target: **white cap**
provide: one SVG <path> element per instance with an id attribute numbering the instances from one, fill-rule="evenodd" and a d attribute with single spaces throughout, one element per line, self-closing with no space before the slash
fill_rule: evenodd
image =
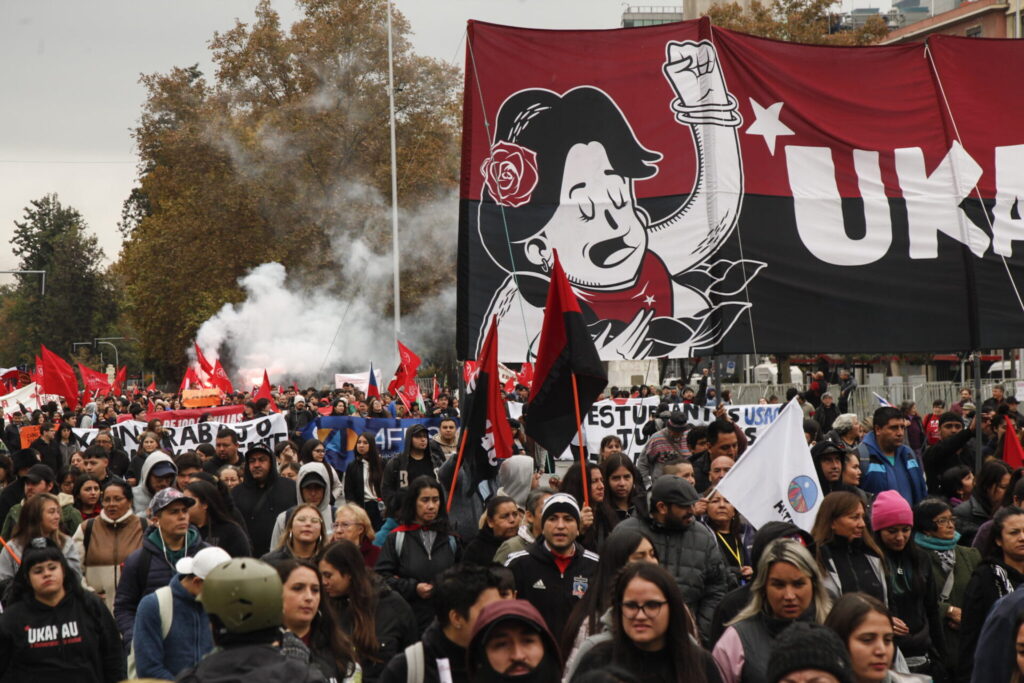
<path id="1" fill-rule="evenodd" d="M 219 547 L 208 547 L 202 549 L 192 557 L 186 556 L 176 562 L 175 569 L 180 575 L 193 575 L 204 580 L 211 571 L 218 566 L 232 559 L 228 553 Z"/>

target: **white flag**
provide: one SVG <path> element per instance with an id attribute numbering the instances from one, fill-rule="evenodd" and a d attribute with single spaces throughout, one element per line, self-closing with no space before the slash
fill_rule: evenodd
<path id="1" fill-rule="evenodd" d="M 0 396 L 0 408 L 5 418 L 10 418 L 14 412 L 20 410 L 19 403 L 25 407 L 28 411 L 32 411 L 41 407 L 40 398 L 36 383 L 31 383 L 6 395 Z"/>
<path id="2" fill-rule="evenodd" d="M 771 521 L 789 521 L 807 532 L 811 530 L 823 496 L 803 430 L 803 413 L 795 397 L 736 463 L 716 487 L 756 529 Z"/>

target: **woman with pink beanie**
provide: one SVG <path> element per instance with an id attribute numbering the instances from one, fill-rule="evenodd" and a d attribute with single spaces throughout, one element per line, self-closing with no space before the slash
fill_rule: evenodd
<path id="1" fill-rule="evenodd" d="M 912 539 L 914 517 L 909 503 L 894 489 L 879 493 L 872 507 L 872 528 L 885 562 L 888 587 L 888 601 L 898 648 L 904 656 L 911 673 L 933 675 L 943 668 L 944 655 L 943 626 L 938 609 L 939 589 L 936 585 L 929 556 L 915 545 Z"/>

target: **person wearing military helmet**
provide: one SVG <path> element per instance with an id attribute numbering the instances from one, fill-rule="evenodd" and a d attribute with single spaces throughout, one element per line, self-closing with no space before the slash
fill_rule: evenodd
<path id="1" fill-rule="evenodd" d="M 291 643 L 287 655 L 280 647 L 282 639 L 282 584 L 277 571 L 269 564 L 250 558 L 235 558 L 216 567 L 206 576 L 200 601 L 209 616 L 213 632 L 213 640 L 218 649 L 197 664 L 179 675 L 176 681 L 188 683 L 276 683 L 282 681 L 293 683 L 326 683 L 326 678 L 310 663 L 308 648 L 304 654 Z"/>

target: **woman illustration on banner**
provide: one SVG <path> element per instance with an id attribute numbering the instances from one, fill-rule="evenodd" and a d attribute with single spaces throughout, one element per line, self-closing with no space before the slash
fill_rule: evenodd
<path id="1" fill-rule="evenodd" d="M 708 41 L 668 42 L 664 72 L 677 97 L 671 105 L 677 121 L 690 127 L 695 145 L 697 171 L 693 188 L 681 206 L 666 209 L 667 216 L 655 222 L 636 200 L 635 183 L 656 176 L 662 155 L 643 146 L 614 100 L 600 89 L 584 85 L 560 94 L 544 89 L 527 89 L 510 96 L 500 108 L 495 126 L 496 138 L 481 169 L 485 179 L 477 226 L 485 251 L 509 275 L 495 292 L 483 320 L 499 315 L 503 358 L 532 361 L 536 353 L 548 284 L 555 251 L 577 296 L 602 359 L 688 356 L 719 343 L 749 303 L 726 299 L 739 294 L 764 263 L 709 260 L 734 230 L 742 196 L 742 169 L 736 129 L 742 122 L 735 98 L 728 93 L 714 46 Z M 487 329 L 480 328 L 478 346 Z"/>

